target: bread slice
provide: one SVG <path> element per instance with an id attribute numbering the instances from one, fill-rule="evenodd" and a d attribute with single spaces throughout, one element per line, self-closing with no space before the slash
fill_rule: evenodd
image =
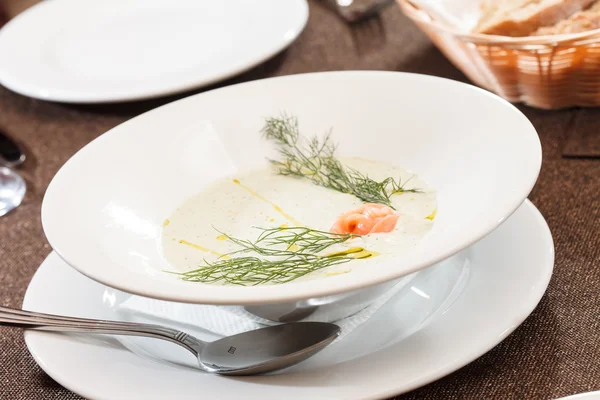
<path id="1" fill-rule="evenodd" d="M 551 35 L 575 33 L 583 32 L 600 28 L 600 0 L 597 0 L 590 8 L 580 12 L 577 12 L 567 19 L 563 20 L 552 26 L 540 28 L 533 33 L 533 35 Z"/>
<path id="2" fill-rule="evenodd" d="M 510 36 L 527 36 L 535 32 L 541 27 L 552 26 L 576 13 L 589 7 L 596 0 L 496 0 L 488 3 L 483 15 L 473 32 L 479 33 Z"/>

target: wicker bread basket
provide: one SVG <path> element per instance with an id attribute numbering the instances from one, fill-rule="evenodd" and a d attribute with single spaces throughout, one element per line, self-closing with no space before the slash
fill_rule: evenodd
<path id="1" fill-rule="evenodd" d="M 404 13 L 415 22 L 449 60 L 476 84 L 493 92 L 512 102 L 521 102 L 541 109 L 556 109 L 576 106 L 591 107 L 600 106 L 600 29 L 576 34 L 548 36 L 510 37 L 454 32 L 437 23 L 427 12 L 418 8 L 407 0 L 397 0 Z"/>

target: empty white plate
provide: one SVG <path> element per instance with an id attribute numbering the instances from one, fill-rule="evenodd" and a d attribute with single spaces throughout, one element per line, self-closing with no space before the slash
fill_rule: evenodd
<path id="1" fill-rule="evenodd" d="M 0 32 L 0 83 L 15 92 L 44 100 L 74 103 L 95 103 L 137 100 L 171 94 L 200 87 L 245 71 L 276 54 L 294 41 L 303 29 L 308 19 L 308 6 L 305 0 L 95 0 L 46 0 L 24 12 L 9 22 Z"/>
<path id="2" fill-rule="evenodd" d="M 551 276 L 554 259 L 553 241 L 546 222 L 534 206 L 528 200 L 504 224 L 465 252 L 467 263 L 462 269 L 449 265 L 421 278 L 393 298 L 365 323 L 314 357 L 292 368 L 273 375 L 234 378 L 210 375 L 189 367 L 194 358 L 170 344 L 140 339 L 118 339 L 108 336 L 79 336 L 27 330 L 25 337 L 29 349 L 40 366 L 58 383 L 87 398 L 102 399 L 126 398 L 131 399 L 238 399 L 242 398 L 281 399 L 377 399 L 414 389 L 450 373 L 479 357 L 509 335 L 534 309 L 547 287 Z M 23 308 L 36 311 L 105 319 L 119 319 L 118 304 L 126 296 L 80 275 L 52 253 L 34 276 L 24 300 Z M 461 283 L 449 289 L 448 281 Z M 196 330 L 188 326 L 184 330 L 197 334 Z M 459 280 L 454 279 L 456 272 L 462 274 Z"/>

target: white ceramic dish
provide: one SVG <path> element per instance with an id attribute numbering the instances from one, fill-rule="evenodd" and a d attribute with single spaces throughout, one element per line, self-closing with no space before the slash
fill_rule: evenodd
<path id="1" fill-rule="evenodd" d="M 103 399 L 163 399 L 175 396 L 179 399 L 197 399 L 200 392 L 206 398 L 230 399 L 249 398 L 276 399 L 380 399 L 411 390 L 451 373 L 485 353 L 511 333 L 534 309 L 547 287 L 551 276 L 554 258 L 553 242 L 547 224 L 532 204 L 526 201 L 508 221 L 487 237 L 466 251 L 468 272 L 459 289 L 449 293 L 446 283 L 453 273 L 451 269 L 441 268 L 422 282 L 399 293 L 366 322 L 343 339 L 307 361 L 279 374 L 259 377 L 229 378 L 210 375 L 185 367 L 194 363 L 194 359 L 174 346 L 156 341 L 130 340 L 122 341 L 109 337 L 75 336 L 46 332 L 26 331 L 25 338 L 29 349 L 40 366 L 58 383 L 86 398 Z M 116 308 L 125 295 L 87 279 L 70 268 L 55 254 L 51 254 L 35 275 L 25 296 L 23 307 L 30 310 L 106 319 L 120 318 Z M 185 330 L 202 335 L 189 326 Z"/>
<path id="2" fill-rule="evenodd" d="M 596 391 L 594 392 L 590 392 L 577 394 L 566 397 L 564 397 L 557 400 L 600 400 L 600 391 Z"/>
<path id="3" fill-rule="evenodd" d="M 498 227 L 523 202 L 536 181 L 541 163 L 541 149 L 538 136 L 527 118 L 514 107 L 498 97 L 469 85 L 434 77 L 390 72 L 357 72 L 353 71 L 299 75 L 250 82 L 196 95 L 164 106 L 137 117 L 113 129 L 87 145 L 64 165 L 49 186 L 42 205 L 42 223 L 50 244 L 67 263 L 89 277 L 111 287 L 148 297 L 191 303 L 243 305 L 286 302 L 335 294 L 383 283 L 434 264 L 468 247 Z M 399 256 L 383 258 L 377 267 L 322 279 L 278 285 L 246 287 L 208 285 L 184 282 L 176 276 L 163 272 L 172 268 L 161 255 L 160 242 L 162 224 L 175 208 L 215 179 L 266 164 L 271 144 L 262 139 L 260 133 L 265 117 L 277 115 L 283 111 L 298 116 L 302 131 L 308 134 L 323 133 L 332 127 L 340 155 L 355 155 L 400 165 L 416 173 L 437 190 L 438 213 L 433 227 L 415 249 Z"/>
<path id="4" fill-rule="evenodd" d="M 245 71 L 271 57 L 292 43 L 302 31 L 308 19 L 308 6 L 305 0 L 222 0 L 218 1 L 200 0 L 111 0 L 94 1 L 64 0 L 48 0 L 35 5 L 6 24 L 0 32 L 0 83 L 17 93 L 45 100 L 75 103 L 95 103 L 137 100 L 166 95 L 201 87 Z"/>

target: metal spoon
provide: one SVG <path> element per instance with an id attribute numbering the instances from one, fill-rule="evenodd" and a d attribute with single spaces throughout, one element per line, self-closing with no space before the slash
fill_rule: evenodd
<path id="1" fill-rule="evenodd" d="M 22 177 L 14 171 L 5 167 L 16 167 L 22 164 L 25 160 L 26 156 L 15 142 L 7 136 L 0 130 L 0 165 L 4 167 L 0 167 L 0 217 L 8 213 L 20 205 L 26 193 L 26 184 Z"/>
<path id="2" fill-rule="evenodd" d="M 25 154 L 17 144 L 17 143 L 1 131 L 0 132 L 0 165 L 13 168 L 23 164 L 26 158 Z"/>
<path id="3" fill-rule="evenodd" d="M 204 342 L 183 332 L 156 325 L 66 317 L 0 307 L 0 325 L 40 330 L 138 336 L 143 336 L 166 340 L 182 346 L 196 356 L 201 369 L 207 372 L 225 375 L 247 375 L 258 374 L 285 368 L 300 362 L 320 351 L 334 340 L 340 334 L 340 328 L 335 324 L 316 322 L 298 322 L 267 327 L 227 337 L 211 342 Z"/>
<path id="4" fill-rule="evenodd" d="M 4 167 L 0 167 L 0 217 L 8 213 L 20 205 L 26 193 L 26 183 L 22 177 L 11 169 Z"/>

